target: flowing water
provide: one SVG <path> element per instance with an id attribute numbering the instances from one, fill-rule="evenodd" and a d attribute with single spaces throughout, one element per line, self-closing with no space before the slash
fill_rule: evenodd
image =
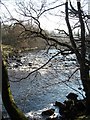
<path id="1" fill-rule="evenodd" d="M 66 98 L 66 95 L 71 92 L 77 93 L 79 96 L 79 98 L 82 98 L 82 90 L 77 89 L 81 87 L 82 87 L 81 84 L 79 76 L 79 72 L 78 69 L 69 81 L 69 78 L 70 76 L 78 67 L 77 63 L 75 59 L 75 55 L 74 54 L 67 56 L 63 56 L 60 54 L 52 59 L 51 58 L 59 51 L 57 51 L 53 49 L 48 52 L 44 50 L 43 50 L 35 52 L 24 53 L 23 52 L 22 57 L 18 58 L 18 59 L 22 60 L 20 61 L 9 59 L 10 66 L 9 67 L 8 72 L 10 80 L 14 82 L 10 82 L 11 86 L 12 93 L 18 106 L 21 108 L 24 113 L 32 112 L 33 113 L 36 111 L 42 112 L 39 110 L 43 110 L 45 108 L 49 108 L 56 102 L 54 101 L 59 101 L 63 102 Z M 31 71 L 34 71 L 45 64 L 50 58 L 52 60 L 46 65 L 39 70 L 35 72 L 33 72 Z M 30 73 L 32 72 L 32 75 L 31 73 L 28 77 L 26 76 Z M 15 65 L 18 64 L 18 66 Z M 21 79 L 24 78 L 26 79 Z M 64 82 L 67 81 L 69 82 Z"/>

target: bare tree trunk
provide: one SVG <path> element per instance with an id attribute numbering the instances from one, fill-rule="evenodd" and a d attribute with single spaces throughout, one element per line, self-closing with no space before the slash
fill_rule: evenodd
<path id="1" fill-rule="evenodd" d="M 89 66 L 84 65 L 83 67 L 81 63 L 80 70 L 81 78 L 84 89 L 86 97 L 86 113 L 89 114 L 90 114 L 90 84 L 89 71 Z"/>
<path id="2" fill-rule="evenodd" d="M 7 71 L 3 63 L 2 64 L 2 97 L 3 103 L 11 119 L 12 120 L 28 120 L 23 113 L 16 105 L 11 92 L 10 87 L 8 76 Z"/>
<path id="3" fill-rule="evenodd" d="M 86 57 L 86 52 L 85 37 L 85 27 L 82 15 L 81 7 L 80 2 L 77 2 L 78 11 L 77 12 L 79 18 L 81 33 L 81 51 L 78 50 L 80 49 L 78 49 L 73 36 L 71 27 L 69 21 L 68 5 L 68 2 L 66 2 L 65 7 L 66 17 L 66 21 L 69 33 L 70 43 L 71 41 L 72 46 L 74 49 L 74 51 L 76 55 L 78 61 L 80 65 L 80 69 L 81 79 L 85 93 L 86 97 L 86 108 L 87 114 L 90 114 L 90 85 L 89 70 L 89 66 L 86 62 L 85 55 Z"/>
<path id="4" fill-rule="evenodd" d="M 86 42 L 85 33 L 85 28 L 84 21 L 82 15 L 81 6 L 80 2 L 77 2 L 78 12 L 79 19 L 81 32 L 81 54 L 80 69 L 81 78 L 83 85 L 86 96 L 86 106 L 87 110 L 86 108 L 87 112 L 86 110 L 87 114 L 90 114 L 90 85 L 89 70 L 89 66 L 86 62 L 86 58 L 85 60 L 86 54 L 86 45 L 85 40 Z"/>

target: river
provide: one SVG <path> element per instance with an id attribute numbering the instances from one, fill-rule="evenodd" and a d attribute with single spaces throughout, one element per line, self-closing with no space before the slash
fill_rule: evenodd
<path id="1" fill-rule="evenodd" d="M 78 69 L 78 65 L 75 59 L 76 58 L 74 54 L 67 56 L 63 56 L 60 54 L 52 59 L 51 58 L 57 53 L 58 53 L 58 50 L 55 50 L 53 49 L 48 51 L 43 50 L 31 52 L 21 54 L 21 57 L 17 58 L 20 60 L 14 59 L 9 59 L 10 67 L 9 65 L 8 72 L 10 81 L 14 81 L 12 82 L 10 82 L 12 93 L 17 104 L 22 110 L 25 113 L 33 112 L 42 110 L 45 108 L 49 108 L 56 102 L 54 101 L 59 101 L 63 102 L 66 98 L 66 95 L 71 92 L 77 93 L 79 95 L 79 99 L 82 98 L 82 88 L 80 91 L 78 88 L 82 87 L 80 80 L 80 75 L 78 70 L 75 73 L 71 78 L 69 81 L 69 79 L 70 75 L 77 69 Z M 51 60 L 46 66 L 45 66 L 39 70 L 29 75 L 26 79 L 21 79 L 23 78 L 33 71 L 34 71 L 45 64 L 50 58 Z M 18 64 L 18 66 L 15 65 Z M 64 82 L 67 81 L 69 82 Z"/>

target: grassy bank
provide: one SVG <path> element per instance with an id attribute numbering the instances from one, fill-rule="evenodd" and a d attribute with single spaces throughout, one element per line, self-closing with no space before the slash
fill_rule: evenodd
<path id="1" fill-rule="evenodd" d="M 14 50 L 14 48 L 10 45 L 3 45 L 2 43 L 1 47 L 2 53 L 4 56 L 8 56 L 8 54 L 13 52 Z"/>

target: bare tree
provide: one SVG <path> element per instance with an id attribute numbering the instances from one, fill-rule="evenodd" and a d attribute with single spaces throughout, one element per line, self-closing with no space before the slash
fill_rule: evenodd
<path id="1" fill-rule="evenodd" d="M 39 12 L 36 17 L 32 15 L 31 11 L 26 7 L 22 4 L 21 5 L 24 9 L 20 9 L 22 8 L 19 6 L 21 13 L 20 14 L 26 17 L 29 17 L 33 19 L 36 24 L 38 28 L 38 31 L 36 31 L 32 29 L 27 29 L 22 23 L 21 25 L 24 29 L 24 34 L 26 31 L 27 37 L 29 37 L 33 35 L 35 37 L 40 37 L 47 41 L 47 44 L 50 46 L 55 46 L 55 44 L 61 46 L 63 46 L 64 50 L 62 50 L 60 49 L 62 54 L 66 54 L 66 49 L 67 50 L 72 52 L 68 52 L 67 54 L 74 53 L 75 53 L 77 59 L 80 66 L 80 75 L 84 89 L 84 90 L 86 94 L 86 100 L 87 112 L 90 111 L 90 81 L 89 74 L 90 66 L 90 62 L 87 58 L 86 55 L 87 57 L 86 47 L 87 45 L 86 30 L 88 27 L 86 29 L 87 18 L 88 20 L 87 16 L 82 9 L 80 1 L 77 1 L 77 9 L 72 5 L 71 0 L 69 3 L 67 0 L 65 4 L 63 4 L 57 5 L 57 6 L 46 9 L 45 8 L 43 9 L 44 6 L 42 5 L 40 10 L 39 8 Z M 49 37 L 41 27 L 40 20 L 39 22 L 39 17 L 46 12 L 60 7 L 60 6 L 65 5 L 65 18 L 68 30 L 68 34 L 64 29 L 63 31 L 69 38 L 70 39 L 70 43 L 63 42 L 59 40 L 54 37 L 50 36 Z M 78 28 L 80 29 L 79 37 L 80 36 L 78 39 L 75 38 L 73 34 L 73 29 L 75 29 Z M 76 24 L 75 24 L 73 28 L 71 26 L 70 22 L 70 18 L 72 18 L 72 17 L 76 18 L 78 20 Z M 32 7 L 30 7 L 30 8 L 36 12 L 34 8 Z M 60 31 L 61 33 L 61 30 Z"/>
<path id="2" fill-rule="evenodd" d="M 85 18 L 83 11 L 82 11 L 80 2 L 77 2 L 77 10 L 75 10 L 72 6 L 70 1 L 70 3 L 72 10 L 74 10 L 75 13 L 73 14 L 77 14 L 79 19 L 79 23 L 81 32 L 80 34 L 81 36 L 79 40 L 80 42 L 80 50 L 78 49 L 77 44 L 75 41 L 75 39 L 74 39 L 70 23 L 69 22 L 69 17 L 68 6 L 68 2 L 65 3 L 66 20 L 66 21 L 69 33 L 69 37 L 70 37 L 71 44 L 74 50 L 74 52 L 76 56 L 80 66 L 80 74 L 84 89 L 84 90 L 86 94 L 86 101 L 87 113 L 90 109 L 90 80 L 89 76 L 90 62 L 87 60 L 86 55 L 86 43 L 87 39 L 86 41 L 85 31 L 85 27 L 84 16 Z"/>
<path id="3" fill-rule="evenodd" d="M 81 79 L 84 89 L 86 97 L 86 101 L 87 113 L 90 114 L 89 112 L 90 110 L 90 78 L 89 74 L 90 66 L 90 62 L 87 58 L 86 46 L 87 44 L 86 33 L 86 29 L 88 29 L 87 21 L 88 17 L 87 16 L 82 9 L 80 1 L 77 1 L 77 9 L 72 5 L 71 1 L 69 2 L 66 0 L 66 2 L 62 4 L 53 6 L 53 7 L 48 8 L 44 5 L 47 3 L 42 3 L 40 8 L 36 10 L 35 11 L 34 5 L 30 2 L 28 6 L 26 6 L 22 3 L 18 4 L 19 9 L 19 13 L 17 10 L 18 13 L 26 18 L 24 22 L 23 20 L 22 22 L 15 18 L 10 19 L 16 22 L 14 23 L 22 26 L 23 30 L 19 35 L 18 37 L 25 35 L 25 38 L 35 37 L 39 37 L 43 39 L 48 43 L 46 44 L 50 47 L 53 46 L 60 50 L 60 53 L 64 55 L 75 53 L 77 59 L 80 67 L 80 75 Z M 58 39 L 57 36 L 52 37 L 54 36 L 49 35 L 41 28 L 41 24 L 39 19 L 43 14 L 52 10 L 55 10 L 57 7 L 58 9 L 62 6 L 66 7 L 65 8 L 65 12 L 62 14 L 65 14 L 65 18 L 68 30 L 68 32 L 64 31 L 66 30 L 62 30 L 56 29 L 60 32 L 62 32 L 63 31 L 65 35 L 69 38 L 69 41 L 66 41 L 64 42 L 60 40 L 61 38 Z M 79 28 L 80 31 L 78 39 L 77 40 L 73 33 L 73 30 L 77 28 Z M 74 26 L 73 29 L 70 23 L 70 18 L 72 18 L 72 17 L 77 19 L 78 20 Z M 24 78 L 23 79 L 27 78 L 30 75 L 34 72 L 38 70 L 47 64 L 50 60 L 46 63 L 46 64 L 34 71 L 30 73 Z M 30 22 L 31 26 L 30 28 L 25 26 L 25 24 L 23 23 L 28 22 L 26 21 Z M 56 55 L 58 55 L 57 53 Z M 35 29 L 36 28 L 38 29 Z"/>

